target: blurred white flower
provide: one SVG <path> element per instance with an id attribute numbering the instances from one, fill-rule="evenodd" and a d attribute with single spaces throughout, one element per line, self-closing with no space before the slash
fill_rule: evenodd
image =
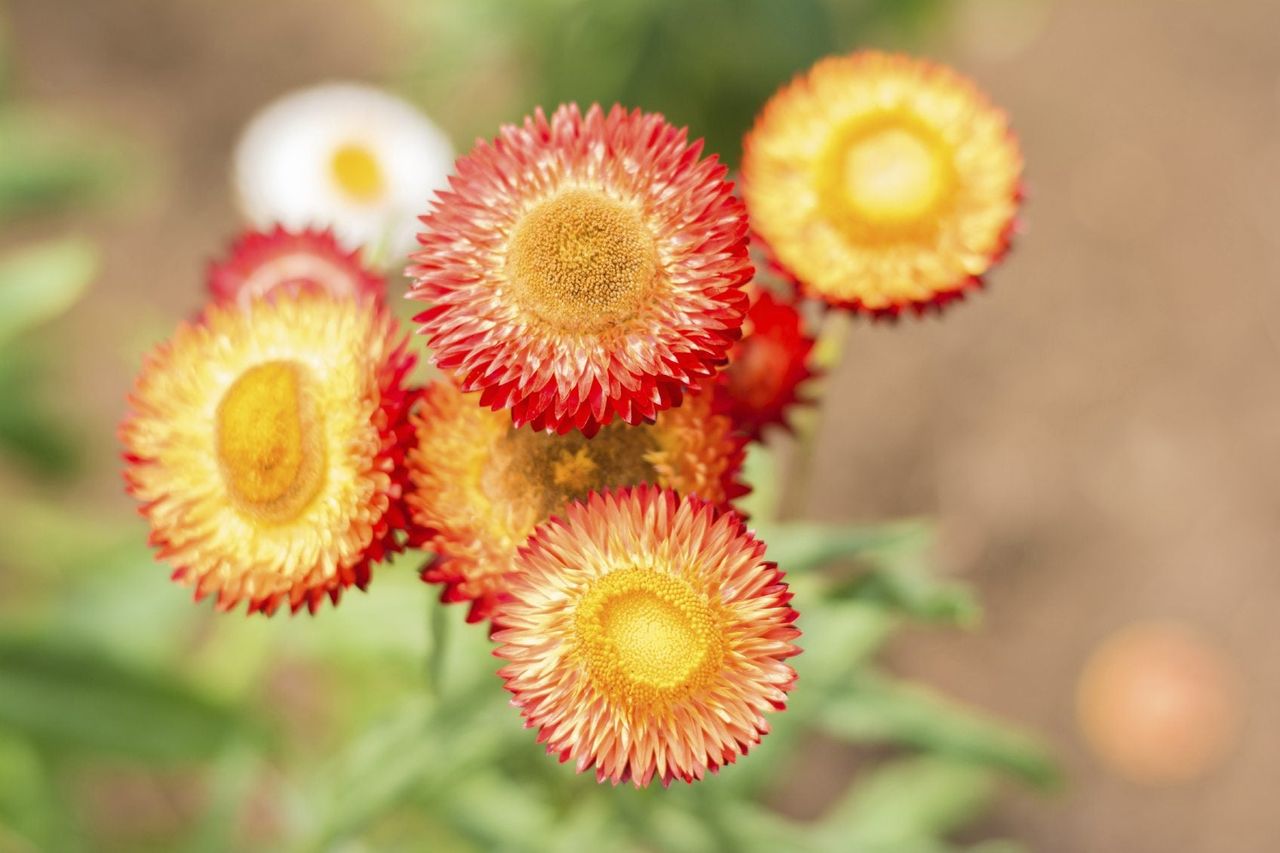
<path id="1" fill-rule="evenodd" d="M 426 211 L 436 189 L 444 186 L 453 166 L 453 150 L 445 134 L 413 105 L 376 87 L 336 82 L 293 92 L 269 104 L 247 125 L 234 154 L 234 181 L 243 211 L 249 220 L 263 229 L 277 222 L 291 229 L 328 225 L 348 248 L 365 247 L 368 256 L 392 265 L 415 245 L 418 215 Z"/>

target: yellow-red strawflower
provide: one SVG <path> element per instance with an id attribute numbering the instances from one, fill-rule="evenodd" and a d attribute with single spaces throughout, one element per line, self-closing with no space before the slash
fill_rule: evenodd
<path id="1" fill-rule="evenodd" d="M 735 434 L 729 417 L 713 413 L 710 392 L 687 396 L 682 405 L 659 413 L 654 424 L 631 427 L 616 421 L 589 440 L 576 431 L 565 435 L 514 427 L 509 413 L 479 407 L 475 394 L 464 394 L 447 380 L 429 386 L 412 420 L 417 433 L 408 455 L 411 486 L 407 500 L 415 525 L 430 532 L 425 547 L 435 554 L 423 573 L 424 581 L 443 584 L 442 600 L 470 602 L 469 621 L 488 619 L 495 603 L 503 597 L 517 550 L 538 525 L 571 501 L 606 488 L 650 482 L 721 505 L 747 491 L 736 479 L 742 465 L 744 438 Z"/>
<path id="2" fill-rule="evenodd" d="M 824 59 L 778 92 L 765 106 L 743 144 L 742 185 L 753 228 L 777 265 L 812 296 L 875 315 L 895 315 L 908 306 L 918 312 L 960 298 L 967 289 L 981 285 L 981 278 L 1007 251 L 1021 197 L 1022 156 L 1004 112 L 992 105 L 973 83 L 952 70 L 925 60 L 870 51 Z"/>
<path id="3" fill-rule="evenodd" d="M 249 612 L 273 613 L 281 604 L 315 611 L 327 596 L 336 603 L 344 587 L 367 585 L 371 565 L 403 545 L 403 444 L 413 395 L 402 384 L 414 360 L 393 318 L 371 300 L 338 299 L 323 293 L 285 294 L 247 306 L 211 304 L 197 321 L 183 324 L 147 357 L 129 400 L 131 410 L 119 429 L 126 455 L 126 483 L 149 521 L 157 556 L 174 566 L 173 578 L 194 587 L 197 599 L 213 594 L 221 611 L 247 600 Z"/>
<path id="4" fill-rule="evenodd" d="M 642 486 L 588 497 L 539 527 L 517 558 L 509 599 L 499 604 L 494 620 L 505 627 L 493 636 L 500 645 L 495 654 L 508 662 L 499 671 L 529 727 L 538 728 L 537 740 L 562 761 L 573 761 L 579 773 L 594 767 L 597 779 L 645 786 L 653 779 L 695 781 L 742 755 L 770 729 L 765 714 L 783 709 L 796 674 L 785 660 L 798 653 L 796 617 L 782 573 L 763 557 L 765 549 L 733 512 L 723 512 L 695 497 L 680 498 L 672 491 Z"/>
<path id="5" fill-rule="evenodd" d="M 434 352 L 437 366 L 450 373 L 465 391 L 480 391 L 482 405 L 510 409 L 514 423 L 564 433 L 576 428 L 589 435 L 616 419 L 635 424 L 650 420 L 721 366 L 743 322 L 747 302 L 740 288 L 751 278 L 745 211 L 715 157 L 701 159 L 701 145 L 656 114 L 593 106 L 584 114 L 570 104 L 545 117 L 541 109 L 518 126 L 504 126 L 493 144 L 481 142 L 456 164 L 450 190 L 438 193 L 432 209 L 422 218 L 421 250 L 413 256 L 411 297 L 431 304 L 417 319 Z"/>

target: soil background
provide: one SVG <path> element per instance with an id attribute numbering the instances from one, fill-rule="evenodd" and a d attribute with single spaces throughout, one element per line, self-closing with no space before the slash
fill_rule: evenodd
<path id="1" fill-rule="evenodd" d="M 1064 757 L 1070 784 L 1056 797 L 1008 791 L 986 829 L 1025 839 L 1046 853 L 1251 853 L 1276 849 L 1280 818 L 1275 802 L 1280 769 L 1280 669 L 1274 613 L 1280 590 L 1280 393 L 1280 2 L 1251 0 L 1070 0 L 1024 20 L 993 15 L 961 16 L 964 27 L 927 50 L 972 74 L 1015 118 L 1029 166 L 1025 230 L 989 289 L 936 319 L 855 326 L 844 363 L 830 380 L 813 481 L 790 513 L 828 521 L 862 521 L 931 514 L 942 520 L 944 565 L 977 584 L 987 612 L 983 627 L 969 634 L 917 632 L 892 650 L 897 669 L 1047 734 Z M 121 208 L 21 224 L 4 242 L 72 229 L 93 236 L 105 249 L 104 275 L 92 295 L 58 327 L 77 406 L 102 423 L 114 423 L 140 352 L 195 304 L 204 265 L 238 227 L 226 179 L 229 152 L 244 119 L 268 99 L 293 87 L 331 78 L 384 79 L 403 44 L 362 4 L 327 2 L 13 0 L 8 6 L 15 92 L 130 134 L 145 145 L 158 170 Z M 1075 681 L 1090 648 L 1120 626 L 1149 617 L 1194 624 L 1224 649 L 1242 673 L 1248 706 L 1241 743 L 1225 765 L 1197 784 L 1154 791 L 1107 774 L 1082 747 L 1072 716 Z M 103 461 L 77 500 L 122 506 L 110 435 L 94 443 Z"/>

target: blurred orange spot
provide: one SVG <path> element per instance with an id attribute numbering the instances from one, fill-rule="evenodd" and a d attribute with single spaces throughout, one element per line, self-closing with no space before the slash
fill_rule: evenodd
<path id="1" fill-rule="evenodd" d="M 1118 775 L 1136 783 L 1157 785 L 1187 782 L 1200 777 L 1223 759 L 1238 735 L 1240 712 L 1238 681 L 1231 663 L 1190 629 L 1173 623 L 1134 624 L 1112 635 L 1097 648 L 1084 668 L 1077 690 L 1077 715 L 1082 734 L 1099 759 Z"/>

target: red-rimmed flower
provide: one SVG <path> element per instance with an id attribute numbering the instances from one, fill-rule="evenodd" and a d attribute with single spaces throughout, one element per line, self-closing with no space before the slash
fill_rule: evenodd
<path id="1" fill-rule="evenodd" d="M 918 312 L 962 297 L 1007 251 L 1021 197 L 1022 156 L 1004 112 L 993 106 L 972 82 L 943 66 L 905 56 L 865 52 L 822 60 L 772 97 L 745 140 L 742 173 L 743 192 L 754 228 L 778 267 L 795 279 L 808 295 L 875 315 L 895 315 L 908 306 Z"/>
<path id="2" fill-rule="evenodd" d="M 539 527 L 519 554 L 508 600 L 500 604 L 494 620 L 505 627 L 493 636 L 500 646 L 494 653 L 508 662 L 499 671 L 529 727 L 538 728 L 538 742 L 581 772 L 594 767 L 597 779 L 646 785 L 653 779 L 695 781 L 742 755 L 770 729 L 764 714 L 783 709 L 796 674 L 785 660 L 798 653 L 796 617 L 782 573 L 764 558 L 765 548 L 732 512 L 721 513 L 696 497 L 681 499 L 672 492 L 644 486 L 590 497 Z"/>
<path id="3" fill-rule="evenodd" d="M 687 396 L 681 406 L 659 412 L 653 424 L 631 426 L 615 421 L 590 439 L 575 431 L 564 435 L 514 427 L 509 413 L 479 407 L 475 394 L 463 394 L 448 380 L 430 385 L 413 420 L 417 433 L 407 459 L 412 485 L 407 498 L 415 525 L 433 532 L 424 546 L 435 555 L 423 572 L 424 581 L 443 584 L 442 600 L 470 602 L 469 621 L 485 620 L 505 593 L 517 551 L 540 522 L 592 491 L 649 482 L 723 506 L 748 491 L 738 480 L 745 438 L 735 433 L 730 418 L 714 412 L 711 392 Z"/>
<path id="4" fill-rule="evenodd" d="M 809 367 L 809 357 L 816 341 L 805 332 L 803 319 L 794 304 L 779 299 L 766 289 L 757 288 L 744 327 L 744 336 L 735 346 L 728 365 L 721 374 L 717 391 L 736 428 L 753 440 L 759 439 L 764 428 L 771 424 L 786 426 L 789 407 L 804 401 L 799 396 L 800 385 L 817 374 Z"/>
<path id="5" fill-rule="evenodd" d="M 245 308 L 255 299 L 280 293 L 323 292 L 339 297 L 385 299 L 386 280 L 362 265 L 359 250 L 348 251 L 340 248 L 331 230 L 311 229 L 292 231 L 278 225 L 269 231 L 247 230 L 234 242 L 227 257 L 210 263 L 207 278 L 210 292 L 214 300 L 221 303 L 235 303 Z"/>
<path id="6" fill-rule="evenodd" d="M 247 307 L 211 305 L 195 323 L 185 323 L 147 357 L 130 398 L 131 410 L 119 430 L 125 449 L 127 486 L 151 524 L 151 542 L 160 558 L 174 566 L 173 578 L 194 587 L 197 599 L 214 594 L 219 610 L 229 610 L 245 599 L 249 612 L 273 613 L 281 604 L 315 611 L 327 596 L 336 603 L 344 587 L 367 585 L 372 564 L 403 545 L 404 443 L 413 396 L 402 384 L 414 362 L 392 316 L 371 301 L 356 302 L 323 294 L 286 294 Z"/>
<path id="7" fill-rule="evenodd" d="M 519 126 L 504 126 L 493 144 L 481 142 L 457 163 L 450 190 L 439 193 L 431 211 L 423 219 L 422 246 L 408 272 L 417 280 L 409 295 L 432 305 L 417 317 L 441 368 L 451 373 L 465 391 L 480 391 L 483 406 L 511 409 L 513 422 L 564 433 L 576 427 L 588 435 L 617 418 L 632 424 L 649 420 L 722 364 L 739 331 L 747 304 L 741 288 L 751 277 L 745 211 L 715 158 L 700 159 L 701 145 L 657 115 L 613 107 L 607 114 L 595 105 L 584 116 L 575 105 L 561 106 L 549 119 L 539 110 Z"/>

